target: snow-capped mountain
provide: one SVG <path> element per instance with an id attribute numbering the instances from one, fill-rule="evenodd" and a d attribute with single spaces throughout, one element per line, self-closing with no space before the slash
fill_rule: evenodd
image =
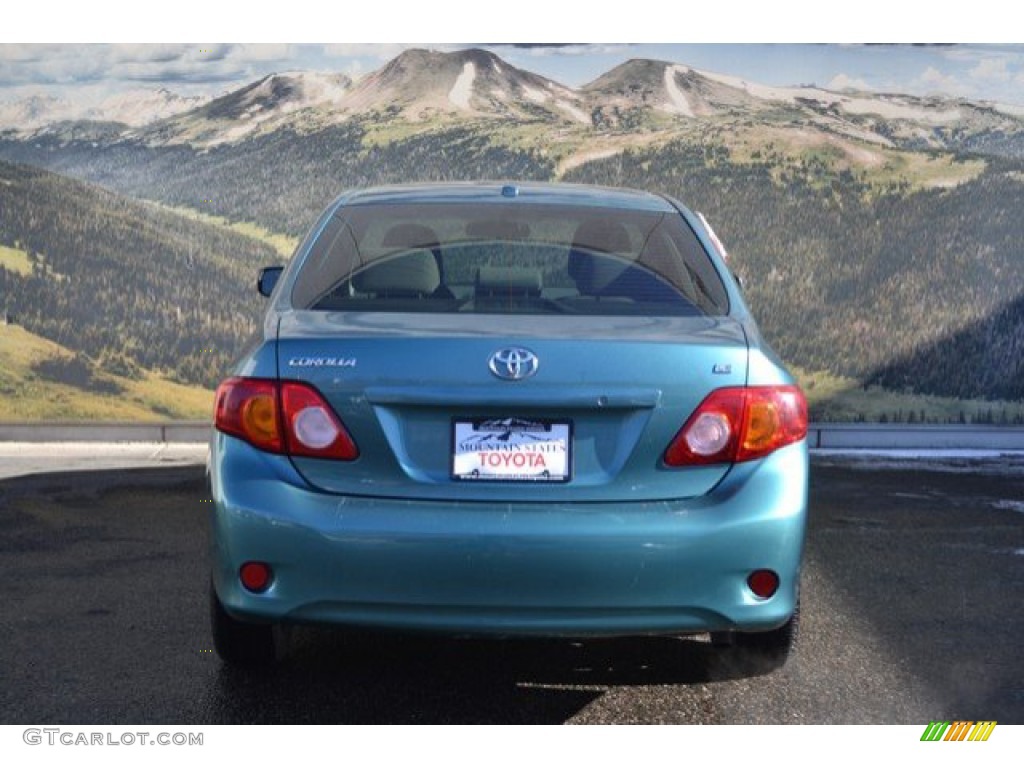
<path id="1" fill-rule="evenodd" d="M 576 160 L 603 155 L 652 138 L 706 124 L 724 129 L 739 142 L 760 129 L 762 144 L 779 136 L 804 146 L 836 146 L 854 162 L 873 148 L 970 150 L 1024 156 L 1024 109 L 958 99 L 830 90 L 814 86 L 778 87 L 697 69 L 679 63 L 641 59 L 627 61 L 577 90 L 514 66 L 485 49 L 470 49 L 450 52 L 410 49 L 356 82 L 341 73 L 299 71 L 269 75 L 212 100 L 185 99 L 166 90 L 121 94 L 87 106 L 40 95 L 0 106 L 0 128 L 22 136 L 48 131 L 72 138 L 129 139 L 151 145 L 189 144 L 199 147 L 230 144 L 283 129 L 303 135 L 356 118 L 368 125 L 401 121 L 413 126 L 464 121 L 513 121 L 547 127 L 597 146 L 575 150 Z M 72 122 L 83 120 L 103 122 L 102 131 Z"/>
<path id="2" fill-rule="evenodd" d="M 412 48 L 404 52 L 382 68 L 370 74 L 356 85 L 345 103 L 346 110 L 353 114 L 396 109 L 409 119 L 415 120 L 441 115 L 541 117 L 557 120 L 567 120 L 589 125 L 590 119 L 578 94 L 570 88 L 530 72 L 516 68 L 488 51 L 473 49 L 444 53 Z"/>
<path id="3" fill-rule="evenodd" d="M 147 142 L 214 144 L 241 140 L 258 132 L 265 132 L 306 120 L 321 123 L 339 112 L 341 104 L 351 85 L 351 79 L 340 73 L 310 72 L 301 71 L 273 74 L 210 101 L 197 108 L 151 124 L 137 134 Z"/>
<path id="4" fill-rule="evenodd" d="M 0 105 L 0 131 L 7 130 L 22 135 L 28 135 L 54 125 L 77 121 L 88 121 L 102 123 L 115 123 L 130 127 L 143 126 L 196 108 L 208 101 L 208 97 L 186 97 L 176 94 L 165 88 L 155 89 L 135 89 L 110 95 L 97 101 L 93 100 L 82 101 L 46 95 L 33 95 Z"/>

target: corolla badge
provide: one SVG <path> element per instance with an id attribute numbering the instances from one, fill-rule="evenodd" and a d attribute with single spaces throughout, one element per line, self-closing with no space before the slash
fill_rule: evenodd
<path id="1" fill-rule="evenodd" d="M 337 368 L 356 367 L 358 361 L 353 357 L 293 357 L 288 360 L 288 365 L 293 368 L 324 367 Z"/>
<path id="2" fill-rule="evenodd" d="M 519 347 L 511 347 L 501 349 L 492 354 L 489 360 L 489 369 L 497 377 L 509 380 L 519 380 L 527 378 L 535 374 L 539 366 L 539 361 L 536 355 L 527 349 Z"/>

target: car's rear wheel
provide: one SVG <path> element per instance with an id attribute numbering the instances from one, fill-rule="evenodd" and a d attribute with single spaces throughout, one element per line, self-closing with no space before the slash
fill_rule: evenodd
<path id="1" fill-rule="evenodd" d="M 273 665 L 282 657 L 285 650 L 284 634 L 281 627 L 275 624 L 246 622 L 230 616 L 224 608 L 211 584 L 210 591 L 210 604 L 211 626 L 215 649 L 222 660 L 229 665 L 244 667 L 256 667 Z"/>

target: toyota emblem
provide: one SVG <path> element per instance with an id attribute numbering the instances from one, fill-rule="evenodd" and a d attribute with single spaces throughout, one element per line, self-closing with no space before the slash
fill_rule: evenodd
<path id="1" fill-rule="evenodd" d="M 494 375 L 500 378 L 508 380 L 518 380 L 527 378 L 535 374 L 539 366 L 539 361 L 536 355 L 524 348 L 515 347 L 501 349 L 492 354 L 489 360 L 489 368 Z"/>

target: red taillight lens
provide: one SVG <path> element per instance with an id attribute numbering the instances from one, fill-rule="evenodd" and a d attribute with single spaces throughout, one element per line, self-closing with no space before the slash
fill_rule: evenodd
<path id="1" fill-rule="evenodd" d="M 215 403 L 215 425 L 217 429 L 245 440 L 256 447 L 270 452 L 354 461 L 358 456 L 358 450 L 342 423 L 321 395 L 311 385 L 295 382 L 278 382 L 274 380 L 236 377 L 227 380 L 218 387 Z"/>
<path id="2" fill-rule="evenodd" d="M 808 422 L 806 401 L 801 390 L 794 386 L 724 388 L 714 391 L 700 404 L 666 450 L 663 461 L 669 466 L 677 466 L 746 461 L 762 457 L 784 446 L 802 440 L 806 434 Z"/>
<path id="3" fill-rule="evenodd" d="M 291 382 L 281 384 L 281 400 L 288 441 L 288 452 L 294 455 L 351 460 L 358 458 L 358 450 L 341 422 L 319 393 L 308 385 Z"/>

